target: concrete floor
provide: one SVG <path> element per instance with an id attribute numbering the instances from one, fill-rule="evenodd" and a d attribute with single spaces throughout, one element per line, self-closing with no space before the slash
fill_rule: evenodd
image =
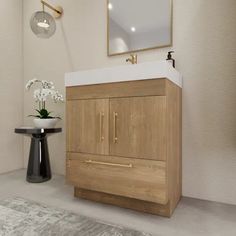
<path id="1" fill-rule="evenodd" d="M 75 199 L 73 196 L 73 188 L 65 184 L 64 176 L 53 176 L 52 180 L 48 182 L 40 184 L 30 184 L 25 181 L 25 174 L 26 170 L 20 170 L 6 174 L 0 175 L 0 198 L 5 198 L 17 196 L 41 202 L 51 206 L 61 208 L 104 221 L 111 224 L 121 225 L 146 232 L 159 236 L 236 236 L 236 206 L 229 205 L 205 201 L 188 198 L 183 198 L 180 203 L 174 214 L 170 219 L 137 212 L 108 205 L 101 204 L 81 199 Z"/>

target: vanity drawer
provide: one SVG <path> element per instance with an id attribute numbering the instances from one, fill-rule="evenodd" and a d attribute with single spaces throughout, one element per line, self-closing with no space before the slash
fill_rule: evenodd
<path id="1" fill-rule="evenodd" d="M 123 158 L 112 156 L 93 155 L 78 153 L 67 153 L 67 171 L 66 173 L 67 181 L 77 187 L 90 190 L 128 197 L 161 204 L 165 204 L 168 202 L 167 189 L 166 162 L 162 161 L 157 161 L 128 158 Z"/>

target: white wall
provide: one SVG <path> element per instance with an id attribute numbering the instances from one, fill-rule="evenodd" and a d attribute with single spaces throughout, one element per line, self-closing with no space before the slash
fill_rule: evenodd
<path id="1" fill-rule="evenodd" d="M 2 0 L 0 8 L 0 122 L 0 173 L 7 172 L 16 169 L 23 168 L 23 138 L 19 135 L 14 134 L 14 128 L 15 128 L 23 124 L 23 77 L 22 70 L 23 66 L 22 62 L 23 58 L 22 53 L 22 0 Z"/>
<path id="2" fill-rule="evenodd" d="M 173 48 L 176 52 L 177 68 L 184 76 L 183 100 L 183 195 L 188 196 L 236 204 L 236 82 L 236 13 L 236 0 L 174 0 L 174 17 Z M 29 27 L 29 19 L 32 13 L 40 8 L 40 1 L 24 0 L 24 59 L 25 82 L 36 75 L 41 79 L 54 80 L 61 90 L 64 90 L 64 73 L 77 70 L 111 66 L 125 64 L 126 55 L 113 57 L 106 57 L 106 0 L 58 0 L 54 2 L 63 6 L 65 14 L 57 24 L 58 28 L 56 33 L 50 40 L 40 40 L 33 35 Z M 65 133 L 50 138 L 50 148 L 53 172 L 64 173 L 65 151 Z M 138 53 L 140 62 L 166 58 L 167 51 L 171 48 L 162 49 Z M 25 115 L 32 113 L 32 101 L 28 94 L 25 94 Z M 64 114 L 64 107 L 54 106 L 53 109 Z M 26 144 L 25 153 L 25 164 L 28 156 L 28 147 Z M 25 123 L 31 123 L 26 118 Z"/>

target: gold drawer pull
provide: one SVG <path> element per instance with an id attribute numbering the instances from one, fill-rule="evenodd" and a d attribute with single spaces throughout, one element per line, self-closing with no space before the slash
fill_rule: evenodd
<path id="1" fill-rule="evenodd" d="M 113 129 L 114 127 L 113 134 L 113 142 L 116 143 L 117 143 L 118 139 L 117 134 L 117 121 L 118 113 L 117 112 L 113 112 Z"/>
<path id="2" fill-rule="evenodd" d="M 104 113 L 102 112 L 100 112 L 100 140 L 101 142 L 104 141 L 105 137 L 104 139 L 104 132 L 103 134 L 104 128 Z"/>
<path id="3" fill-rule="evenodd" d="M 114 166 L 118 167 L 131 168 L 133 167 L 132 164 L 124 164 L 114 163 L 102 162 L 90 160 L 85 160 L 85 163 L 90 164 L 107 165 L 105 166 Z"/>

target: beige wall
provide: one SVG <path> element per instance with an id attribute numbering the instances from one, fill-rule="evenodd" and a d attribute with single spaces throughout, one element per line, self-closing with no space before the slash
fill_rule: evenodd
<path id="1" fill-rule="evenodd" d="M 183 100 L 183 195 L 188 196 L 236 204 L 236 73 L 236 0 L 174 0 L 174 30 L 173 47 L 176 52 L 177 68 L 184 76 Z M 41 79 L 54 80 L 59 88 L 64 91 L 64 73 L 84 69 L 104 67 L 125 64 L 125 56 L 118 56 L 110 58 L 106 57 L 106 9 L 105 0 L 59 0 L 53 1 L 63 6 L 65 13 L 63 19 L 57 23 L 58 28 L 56 34 L 49 40 L 37 39 L 31 32 L 29 26 L 29 19 L 32 13 L 41 8 L 38 0 L 24 0 L 24 62 L 25 82 L 36 75 Z M 65 137 L 64 133 L 50 138 L 50 148 L 53 172 L 64 173 L 65 149 Z M 139 62 L 161 59 L 165 59 L 167 52 L 170 48 L 139 53 Z M 33 103 L 28 93 L 25 97 L 25 115 L 32 113 Z M 52 106 L 52 109 L 64 115 L 64 106 Z M 26 143 L 25 154 L 25 165 L 27 160 L 28 148 Z M 24 123 L 30 123 L 30 119 L 26 119 Z"/>
<path id="2" fill-rule="evenodd" d="M 22 0 L 2 0 L 0 7 L 0 108 L 0 162 L 0 173 L 7 172 L 16 169 L 23 168 L 23 147 L 22 138 L 18 135 L 14 134 L 14 128 L 23 124 L 23 88 L 22 59 L 23 61 L 22 52 Z"/>

